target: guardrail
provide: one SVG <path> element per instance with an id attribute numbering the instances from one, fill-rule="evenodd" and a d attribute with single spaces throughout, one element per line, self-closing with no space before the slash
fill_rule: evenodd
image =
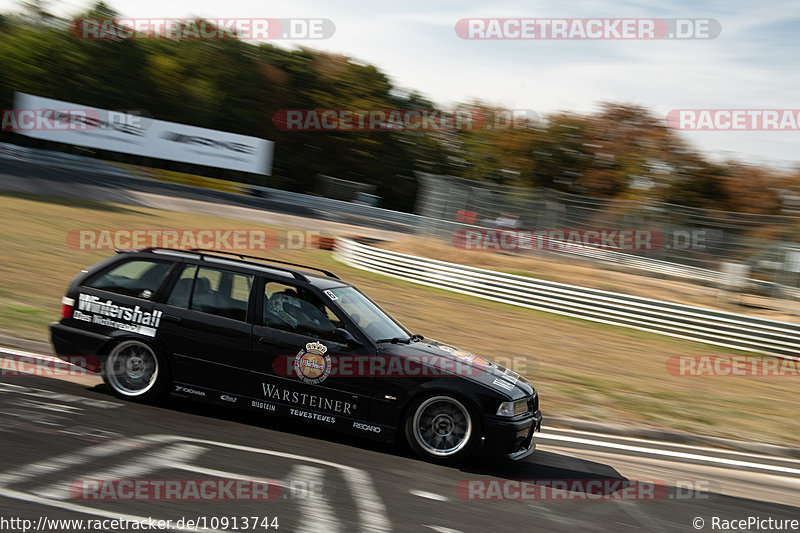
<path id="1" fill-rule="evenodd" d="M 720 311 L 548 281 L 430 259 L 377 248 L 348 239 L 337 239 L 335 254 L 340 261 L 353 267 L 433 287 L 527 308 L 619 326 L 755 353 L 774 355 L 796 360 L 800 354 L 800 325 Z"/>
<path id="2" fill-rule="evenodd" d="M 447 240 L 458 230 L 483 228 L 462 223 L 322 197 L 260 186 L 242 184 L 234 182 L 109 162 L 92 158 L 41 149 L 25 148 L 0 142 L 0 157 L 7 157 L 32 163 L 58 167 L 73 171 L 80 170 L 119 177 L 165 181 L 182 185 L 244 195 L 256 194 L 272 201 L 350 217 L 349 222 L 359 223 L 351 218 L 380 223 L 391 223 L 396 231 L 426 235 L 435 235 Z M 557 254 L 567 254 L 596 262 L 615 265 L 647 275 L 660 274 L 707 284 L 720 283 L 720 273 L 713 270 L 608 250 L 570 245 L 558 250 L 543 250 L 536 253 Z M 774 283 L 755 280 L 748 280 L 752 286 L 771 287 Z"/>

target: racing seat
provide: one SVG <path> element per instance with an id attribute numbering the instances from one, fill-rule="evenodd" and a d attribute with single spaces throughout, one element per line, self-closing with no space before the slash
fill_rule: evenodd
<path id="1" fill-rule="evenodd" d="M 173 289 L 166 303 L 169 305 L 179 307 L 188 307 L 190 293 L 193 279 L 191 278 L 185 278 L 179 280 Z"/>
<path id="2" fill-rule="evenodd" d="M 205 277 L 197 277 L 195 284 L 194 293 L 191 306 L 193 310 L 214 314 L 221 314 L 221 311 L 225 306 L 223 299 L 217 292 L 211 289 L 211 285 L 209 279 Z"/>

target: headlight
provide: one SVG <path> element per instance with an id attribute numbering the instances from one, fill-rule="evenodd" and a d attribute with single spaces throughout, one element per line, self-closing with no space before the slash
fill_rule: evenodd
<path id="1" fill-rule="evenodd" d="M 519 415 L 528 412 L 528 405 L 527 398 L 523 398 L 515 401 L 503 402 L 498 409 L 497 415 L 511 417 Z"/>

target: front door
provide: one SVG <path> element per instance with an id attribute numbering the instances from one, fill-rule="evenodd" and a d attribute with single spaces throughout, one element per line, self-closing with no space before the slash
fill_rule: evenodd
<path id="1" fill-rule="evenodd" d="M 360 374 L 348 363 L 358 356 L 365 356 L 364 348 L 354 349 L 332 339 L 334 330 L 345 326 L 344 322 L 309 289 L 282 281 L 266 279 L 261 287 L 261 318 L 252 330 L 254 343 L 250 395 L 264 400 L 252 403 L 257 407 L 328 426 L 345 431 L 352 431 L 354 422 L 367 419 L 375 378 Z"/>

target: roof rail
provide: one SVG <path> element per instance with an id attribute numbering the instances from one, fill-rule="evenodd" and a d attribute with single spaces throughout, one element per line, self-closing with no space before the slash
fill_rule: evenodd
<path id="1" fill-rule="evenodd" d="M 198 248 L 186 249 L 177 249 L 165 247 L 150 247 L 145 249 L 135 250 L 141 252 L 145 252 L 159 250 L 165 250 L 177 252 L 192 252 L 197 253 L 202 257 L 215 254 L 232 256 L 237 257 L 245 263 L 255 264 L 255 261 L 248 261 L 248 259 L 253 259 L 265 263 L 271 263 L 298 267 L 319 272 L 329 277 L 341 279 L 330 271 L 297 263 L 290 262 L 243 254 L 232 252 L 209 249 Z M 274 269 L 287 272 L 293 275 L 296 279 L 307 282 L 309 281 L 303 274 L 292 269 L 273 266 Z"/>
<path id="2" fill-rule="evenodd" d="M 228 255 L 232 255 L 244 259 L 253 259 L 264 262 L 293 266 L 303 268 L 321 273 L 329 277 L 340 279 L 337 275 L 327 270 L 297 263 L 278 260 L 256 256 L 247 255 L 231 252 L 197 248 L 187 250 L 189 251 L 200 252 L 207 252 Z"/>

